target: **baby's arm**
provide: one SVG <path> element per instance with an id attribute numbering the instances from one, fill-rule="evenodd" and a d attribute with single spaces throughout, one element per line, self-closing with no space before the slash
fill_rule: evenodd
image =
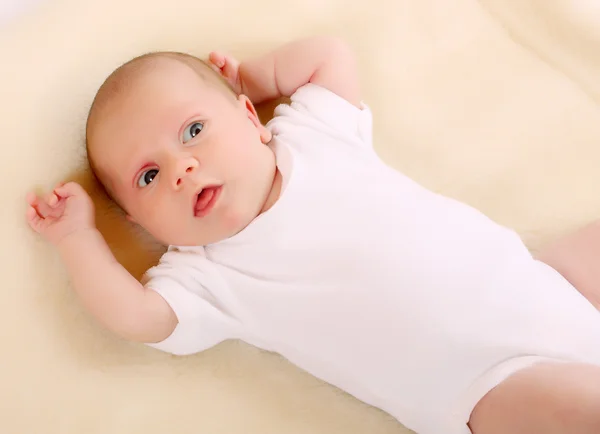
<path id="1" fill-rule="evenodd" d="M 537 259 L 551 266 L 564 276 L 570 283 L 600 311 L 600 269 L 597 264 L 600 257 L 600 222 L 595 222 L 557 240 L 536 255 Z"/>
<path id="2" fill-rule="evenodd" d="M 67 237 L 58 245 L 58 249 L 70 275 L 71 283 L 85 308 L 104 326 L 127 340 L 142 342 L 160 342 L 169 336 L 175 328 L 176 322 L 175 314 L 162 297 L 154 291 L 143 287 L 113 256 L 104 239 L 97 229 L 89 229 L 76 232 Z"/>
<path id="3" fill-rule="evenodd" d="M 335 93 L 360 108 L 360 93 L 357 66 L 353 52 L 344 41 L 333 37 L 314 37 L 290 43 L 266 55 L 239 64 L 235 59 L 217 52 L 210 53 L 209 59 L 216 69 L 231 83 L 238 93 L 244 93 L 254 104 L 282 97 L 290 97 L 302 84 L 313 83 L 319 85 Z"/>
<path id="4" fill-rule="evenodd" d="M 144 288 L 114 257 L 104 239 L 95 226 L 93 218 L 93 205 L 88 195 L 78 184 L 71 183 L 57 187 L 47 199 L 43 200 L 32 194 L 28 197 L 29 207 L 27 214 L 27 219 L 31 227 L 56 246 L 66 266 L 74 289 L 80 298 L 85 308 L 105 327 L 126 339 L 141 342 L 160 342 L 171 334 L 177 324 L 177 320 L 173 311 L 162 297 L 152 290 Z"/>

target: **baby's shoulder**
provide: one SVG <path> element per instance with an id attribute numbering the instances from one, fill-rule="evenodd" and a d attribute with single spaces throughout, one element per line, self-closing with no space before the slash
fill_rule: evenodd
<path id="1" fill-rule="evenodd" d="M 289 103 L 281 104 L 275 109 L 274 116 L 267 126 L 275 136 L 282 135 L 289 137 L 300 135 L 299 140 L 305 137 L 312 142 L 332 140 L 364 146 L 372 147 L 372 114 L 370 108 L 364 104 L 359 108 L 327 89 L 317 85 L 310 83 L 299 88 L 291 97 Z"/>

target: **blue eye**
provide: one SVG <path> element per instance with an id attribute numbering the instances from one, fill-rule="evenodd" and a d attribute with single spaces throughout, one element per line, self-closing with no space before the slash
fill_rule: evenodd
<path id="1" fill-rule="evenodd" d="M 159 173 L 158 169 L 151 169 L 142 173 L 138 180 L 138 186 L 140 187 L 144 187 L 150 184 L 158 174 Z"/>
<path id="2" fill-rule="evenodd" d="M 193 123 L 184 129 L 182 139 L 183 143 L 185 143 L 189 141 L 199 134 L 202 130 L 204 126 L 205 125 L 201 122 L 195 122 Z"/>

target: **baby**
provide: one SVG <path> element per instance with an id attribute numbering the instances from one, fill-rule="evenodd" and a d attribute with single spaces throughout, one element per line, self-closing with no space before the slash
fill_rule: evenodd
<path id="1" fill-rule="evenodd" d="M 126 339 L 142 342 L 169 353 L 183 355 L 199 352 L 228 339 L 241 339 L 260 348 L 279 353 L 304 370 L 389 413 L 420 434 L 600 433 L 600 316 L 597 310 L 600 276 L 594 263 L 599 252 L 600 230 L 596 225 L 575 234 L 535 260 L 518 236 L 466 205 L 429 191 L 383 163 L 372 147 L 371 112 L 361 101 L 355 62 L 351 50 L 337 38 L 317 37 L 290 43 L 267 55 L 241 63 L 221 53 L 211 53 L 208 62 L 180 53 L 155 53 L 138 57 L 116 70 L 99 89 L 87 119 L 88 158 L 97 177 L 131 220 L 169 247 L 157 265 L 149 270 L 143 283 L 138 282 L 115 259 L 94 223 L 92 201 L 75 182 L 57 186 L 46 198 L 29 195 L 28 224 L 58 248 L 82 303 L 104 326 Z M 290 96 L 291 103 L 278 105 L 272 120 L 263 127 L 253 104 Z"/>

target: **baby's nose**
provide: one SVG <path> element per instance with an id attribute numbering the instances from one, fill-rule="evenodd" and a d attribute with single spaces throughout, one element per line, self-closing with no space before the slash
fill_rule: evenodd
<path id="1" fill-rule="evenodd" d="M 184 176 L 194 171 L 192 170 L 194 170 L 195 167 L 191 165 L 187 165 L 182 175 L 177 177 L 175 183 L 176 186 L 180 186 L 183 181 Z"/>
<path id="2" fill-rule="evenodd" d="M 182 158 L 175 162 L 175 166 L 173 186 L 176 188 L 180 187 L 184 181 L 184 179 L 195 171 L 199 165 L 198 161 L 194 157 L 190 158 Z"/>

